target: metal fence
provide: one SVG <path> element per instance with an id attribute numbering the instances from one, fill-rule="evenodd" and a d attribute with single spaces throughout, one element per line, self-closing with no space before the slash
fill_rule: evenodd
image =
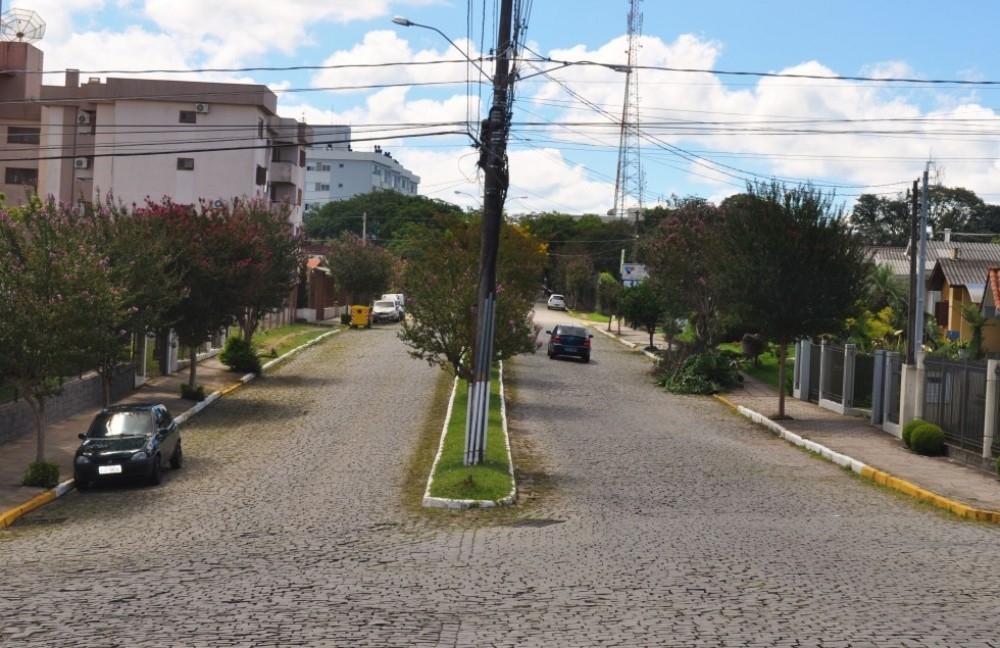
<path id="1" fill-rule="evenodd" d="M 823 363 L 824 373 L 823 389 L 822 398 L 843 405 L 844 401 L 843 387 L 845 364 L 845 348 L 830 345 L 823 347 L 827 362 Z"/>
<path id="2" fill-rule="evenodd" d="M 885 420 L 894 425 L 899 425 L 901 404 L 903 358 L 897 354 L 889 354 L 886 358 L 886 367 L 885 376 L 888 383 L 886 402 L 884 408 L 885 416 Z"/>
<path id="3" fill-rule="evenodd" d="M 983 453 L 983 433 L 985 422 L 986 384 L 987 363 L 967 360 L 954 361 L 928 355 L 924 360 L 925 379 L 924 388 L 923 419 L 941 426 L 948 444 L 966 450 Z"/>
<path id="4" fill-rule="evenodd" d="M 873 405 L 875 355 L 857 354 L 854 359 L 853 386 L 852 393 L 853 407 L 864 409 L 870 409 Z"/>

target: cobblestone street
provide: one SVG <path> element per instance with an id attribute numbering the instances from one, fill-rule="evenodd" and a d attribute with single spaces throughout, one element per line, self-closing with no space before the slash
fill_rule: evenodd
<path id="1" fill-rule="evenodd" d="M 522 500 L 513 510 L 455 512 L 416 510 L 406 498 L 407 469 L 430 415 L 442 413 L 435 396 L 441 372 L 407 356 L 393 325 L 339 334 L 213 404 L 182 427 L 186 465 L 155 488 L 128 485 L 68 494 L 0 532 L 0 646 L 206 646 L 552 646 L 823 646 L 1000 646 L 995 638 L 995 602 L 1000 596 L 999 529 L 959 520 L 858 479 L 843 469 L 790 446 L 711 399 L 668 395 L 651 383 L 648 358 L 596 335 L 592 362 L 546 358 L 544 351 L 508 362 L 509 418 Z M 538 312 L 545 327 L 568 315 Z"/>

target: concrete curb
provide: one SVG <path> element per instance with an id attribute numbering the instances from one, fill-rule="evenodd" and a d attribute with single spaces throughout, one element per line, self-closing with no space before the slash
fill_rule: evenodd
<path id="1" fill-rule="evenodd" d="M 75 481 L 71 479 L 63 482 L 54 488 L 40 494 L 23 504 L 0 514 L 0 529 L 10 526 L 23 515 L 36 509 L 54 500 L 75 488 Z M 230 393 L 254 379 L 256 375 L 252 373 L 243 376 L 236 383 L 211 394 L 188 410 L 174 418 L 179 427 L 193 416 L 221 397 Z M 303 350 L 341 331 L 337 329 L 325 333 L 263 365 L 261 370 L 266 370 L 284 361 Z"/>
<path id="2" fill-rule="evenodd" d="M 820 455 L 839 466 L 846 468 L 875 483 L 952 513 L 966 519 L 1000 524 L 1000 512 L 975 508 L 950 499 L 867 465 L 859 461 L 795 434 L 763 415 L 744 406 L 737 405 L 723 396 L 713 395 L 716 400 L 727 405 L 743 416 L 758 424 L 771 430 L 780 437 L 797 446 Z"/>
<path id="3" fill-rule="evenodd" d="M 506 411 L 506 401 L 503 377 L 503 363 L 500 367 L 500 400 L 502 429 L 506 447 L 507 457 L 510 474 L 513 485 L 512 489 L 508 495 L 498 500 L 486 500 L 454 499 L 435 497 L 430 495 L 434 477 L 444 444 L 444 440 L 452 414 L 458 378 L 454 380 L 439 444 L 438 451 L 435 457 L 422 501 L 423 507 L 434 508 L 467 509 L 472 508 L 487 508 L 511 505 L 515 502 L 517 490 L 511 453 Z"/>

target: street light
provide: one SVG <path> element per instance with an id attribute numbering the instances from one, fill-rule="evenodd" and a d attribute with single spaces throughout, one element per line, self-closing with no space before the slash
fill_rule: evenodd
<path id="1" fill-rule="evenodd" d="M 413 22 L 406 18 L 401 16 L 396 16 L 392 18 L 392 22 L 399 25 L 407 27 L 418 27 L 432 30 L 440 35 L 470 63 L 488 80 L 490 77 L 480 66 L 476 61 L 475 61 L 443 32 L 438 28 L 428 25 Z"/>

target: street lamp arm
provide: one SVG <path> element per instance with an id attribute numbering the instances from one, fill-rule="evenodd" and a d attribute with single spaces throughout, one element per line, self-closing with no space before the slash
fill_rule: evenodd
<path id="1" fill-rule="evenodd" d="M 437 33 L 441 36 L 470 63 L 479 71 L 481 75 L 487 79 L 492 78 L 482 68 L 479 64 L 475 61 L 450 38 L 444 32 L 437 28 L 430 25 L 416 23 L 402 16 L 396 16 L 391 19 L 393 23 L 406 27 L 417 27 L 431 30 Z"/>

